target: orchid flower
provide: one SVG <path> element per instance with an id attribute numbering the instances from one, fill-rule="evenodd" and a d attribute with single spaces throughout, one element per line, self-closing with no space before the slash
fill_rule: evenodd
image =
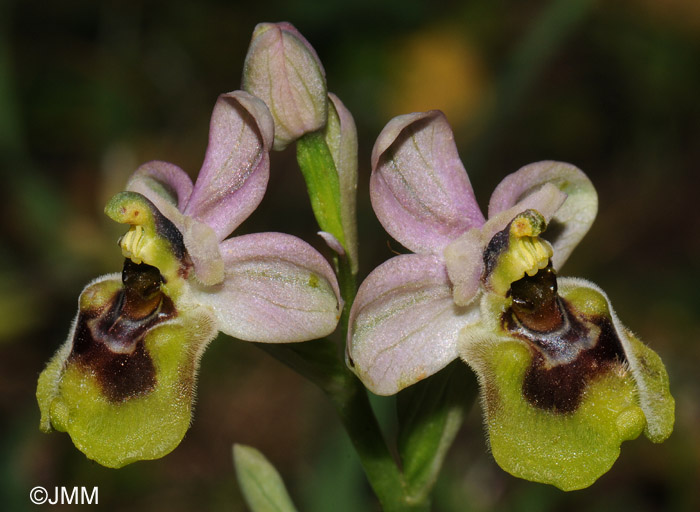
<path id="1" fill-rule="evenodd" d="M 413 253 L 391 258 L 372 272 L 361 285 L 351 311 L 347 350 L 347 364 L 373 393 L 389 396 L 439 371 L 456 358 L 461 358 L 477 373 L 491 452 L 499 465 L 515 476 L 571 489 L 586 487 L 609 469 L 618 456 L 622 441 L 636 438 L 642 431 L 655 443 L 670 436 L 674 419 L 674 402 L 669 392 L 667 373 L 659 357 L 621 324 L 604 292 L 585 280 L 556 277 L 559 270 L 591 225 L 597 212 L 597 195 L 589 179 L 573 165 L 551 161 L 530 164 L 503 179 L 490 198 L 487 220 L 482 214 L 457 151 L 449 124 L 442 113 L 436 111 L 399 116 L 390 121 L 379 136 L 372 152 L 371 201 L 378 218 L 388 233 Z"/>
<path id="2" fill-rule="evenodd" d="M 155 161 L 139 167 L 124 190 L 111 199 L 104 210 L 113 220 L 131 226 L 119 242 L 125 261 L 122 272 L 101 277 L 86 286 L 79 299 L 79 309 L 67 340 L 39 377 L 37 396 L 41 411 L 41 429 L 67 431 L 77 447 L 89 457 L 106 466 L 119 467 L 136 460 L 158 458 L 172 451 L 180 442 L 190 424 L 197 368 L 204 349 L 219 331 L 242 340 L 271 343 L 297 342 L 326 336 L 335 329 L 341 311 L 338 284 L 329 263 L 309 245 L 296 237 L 279 233 L 257 233 L 227 238 L 255 209 L 264 195 L 269 175 L 269 153 L 273 138 L 273 122 L 265 103 L 244 91 L 220 95 L 212 114 L 208 147 L 201 171 L 194 186 L 185 172 L 173 164 Z"/>

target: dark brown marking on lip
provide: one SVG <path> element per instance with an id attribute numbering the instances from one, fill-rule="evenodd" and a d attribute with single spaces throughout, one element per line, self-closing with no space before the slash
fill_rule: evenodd
<path id="1" fill-rule="evenodd" d="M 541 352 L 534 351 L 533 359 L 526 373 L 523 384 L 523 394 L 529 402 L 540 408 L 562 413 L 571 413 L 577 411 L 586 387 L 595 378 L 620 366 L 625 359 L 620 343 L 612 324 L 607 318 L 599 317 L 596 322 L 600 330 L 594 346 L 589 349 L 581 351 L 576 358 L 569 363 L 547 367 Z"/>
<path id="2" fill-rule="evenodd" d="M 124 287 L 115 292 L 108 305 L 98 310 L 82 310 L 78 317 L 69 361 L 80 365 L 95 375 L 102 391 L 110 402 L 117 403 L 148 392 L 154 388 L 157 380 L 154 364 L 144 345 L 145 336 L 155 326 L 178 315 L 171 300 L 160 292 L 161 277 L 156 268 L 143 264 L 138 265 L 126 259 L 123 274 Z"/>
<path id="3" fill-rule="evenodd" d="M 626 362 L 624 350 L 610 318 L 599 315 L 585 315 L 577 312 L 574 306 L 556 294 L 556 287 L 551 286 L 551 272 L 544 268 L 536 276 L 523 278 L 529 282 L 517 284 L 510 289 L 514 297 L 513 306 L 502 315 L 502 327 L 513 336 L 528 342 L 532 353 L 532 360 L 526 372 L 523 383 L 523 395 L 533 406 L 558 413 L 572 413 L 578 409 L 587 385 L 598 376 L 610 371 L 614 371 Z M 522 308 L 524 299 L 539 299 L 543 301 L 539 303 L 535 300 L 526 303 L 526 308 Z M 546 289 L 535 291 L 538 283 Z"/>

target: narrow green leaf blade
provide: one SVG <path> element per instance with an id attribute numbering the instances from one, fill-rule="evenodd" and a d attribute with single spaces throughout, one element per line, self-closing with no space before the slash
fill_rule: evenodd
<path id="1" fill-rule="evenodd" d="M 233 455 L 238 481 L 245 500 L 252 512 L 297 512 L 279 474 L 272 464 L 267 460 L 261 452 L 250 446 L 235 444 L 233 448 Z"/>

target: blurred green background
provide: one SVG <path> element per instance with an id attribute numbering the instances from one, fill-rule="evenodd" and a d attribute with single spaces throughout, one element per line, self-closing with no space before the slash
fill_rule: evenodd
<path id="1" fill-rule="evenodd" d="M 219 337 L 203 357 L 194 423 L 181 446 L 163 460 L 137 463 L 117 471 L 98 467 L 74 448 L 66 434 L 43 435 L 38 429 L 39 413 L 34 396 L 36 378 L 51 355 L 65 340 L 81 289 L 93 277 L 122 268 L 116 241 L 123 229 L 102 215 L 103 206 L 139 164 L 156 158 L 176 163 L 195 177 L 204 154 L 210 113 L 218 94 L 239 88 L 242 64 L 252 30 L 259 21 L 293 22 L 316 48 L 326 68 L 329 86 L 355 114 L 360 138 L 359 211 L 361 278 L 400 247 L 385 234 L 372 212 L 367 195 L 370 150 L 379 131 L 393 115 L 438 107 L 446 112 L 480 203 L 485 207 L 492 189 L 505 175 L 530 162 L 551 158 L 570 162 L 585 170 L 599 191 L 600 209 L 596 223 L 561 273 L 590 278 L 608 292 L 621 318 L 665 359 L 677 405 L 676 431 L 666 443 L 656 446 L 644 439 L 624 444 L 619 462 L 590 489 L 567 494 L 546 486 L 516 480 L 500 470 L 488 454 L 478 407 L 474 408 L 449 455 L 433 500 L 436 511 L 537 510 L 700 510 L 700 299 L 700 222 L 698 194 L 700 187 L 700 4 L 697 0 L 529 1 L 358 0 L 345 2 L 306 0 L 249 2 L 2 1 L 0 7 L 0 416 L 0 509 L 16 511 L 33 509 L 28 494 L 33 486 L 98 486 L 100 510 L 245 510 L 229 456 L 233 441 L 257 446 L 280 469 L 300 510 L 311 512 L 376 510 L 376 505 L 331 407 L 321 392 L 250 344 Z M 273 155 L 271 183 L 262 205 L 242 227 L 240 232 L 283 231 L 298 235 L 322 249 L 292 149 Z M 375 400 L 391 428 L 391 399 Z"/>

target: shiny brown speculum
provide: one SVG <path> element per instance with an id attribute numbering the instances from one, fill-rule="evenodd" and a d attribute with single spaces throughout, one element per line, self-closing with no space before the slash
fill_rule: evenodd
<path id="1" fill-rule="evenodd" d="M 145 335 L 155 326 L 177 315 L 172 301 L 161 292 L 162 277 L 156 268 L 145 264 L 136 264 L 127 259 L 122 274 L 122 285 L 105 304 L 98 308 L 81 310 L 76 321 L 74 339 L 69 361 L 83 366 L 94 374 L 106 397 L 113 402 L 119 402 L 154 389 L 156 382 L 156 372 L 152 359 L 145 346 Z"/>
<path id="2" fill-rule="evenodd" d="M 565 320 L 557 288 L 556 275 L 551 265 L 541 270 L 534 276 L 525 276 L 511 285 L 510 294 L 513 301 L 511 308 L 514 316 L 528 329 L 535 332 L 551 332 L 561 328 Z"/>
<path id="3" fill-rule="evenodd" d="M 531 349 L 532 360 L 523 380 L 523 395 L 531 403 L 539 408 L 562 413 L 574 412 L 578 407 L 588 383 L 595 378 L 624 365 L 625 358 L 622 346 L 609 316 L 603 315 L 586 315 L 580 312 L 577 307 L 558 294 L 555 272 L 550 265 L 533 276 L 526 276 L 512 284 L 510 291 L 512 304 L 502 316 L 502 328 L 512 336 L 525 341 Z"/>

